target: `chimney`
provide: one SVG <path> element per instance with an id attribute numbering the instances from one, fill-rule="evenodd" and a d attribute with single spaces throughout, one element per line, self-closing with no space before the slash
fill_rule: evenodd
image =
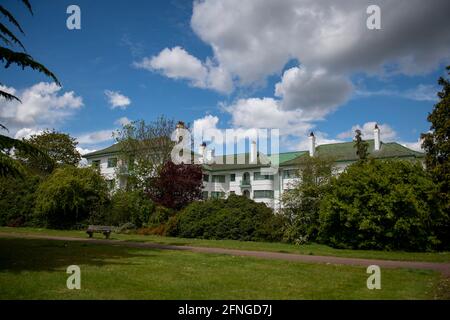
<path id="1" fill-rule="evenodd" d="M 207 143 L 203 142 L 202 143 L 199 147 L 198 151 L 199 155 L 199 163 L 201 164 L 205 163 L 205 156 L 206 144 Z"/>
<path id="2" fill-rule="evenodd" d="M 312 158 L 313 156 L 314 158 L 316 149 L 315 142 L 315 137 L 313 132 L 311 132 L 309 138 L 309 153 Z"/>
<path id="3" fill-rule="evenodd" d="M 374 133 L 374 149 L 375 151 L 379 151 L 381 146 L 380 134 L 380 130 L 377 124 L 375 124 Z"/>
<path id="4" fill-rule="evenodd" d="M 215 150 L 213 149 L 209 149 L 207 150 L 206 151 L 206 159 L 205 163 L 213 163 L 214 161 L 215 154 Z"/>
<path id="5" fill-rule="evenodd" d="M 250 152 L 250 163 L 252 164 L 256 164 L 257 162 L 257 144 L 255 140 L 251 141 Z"/>
<path id="6" fill-rule="evenodd" d="M 176 126 L 176 140 L 179 144 L 182 140 L 183 136 L 182 132 L 185 128 L 186 129 L 185 123 L 182 121 L 178 121 L 177 125 Z"/>

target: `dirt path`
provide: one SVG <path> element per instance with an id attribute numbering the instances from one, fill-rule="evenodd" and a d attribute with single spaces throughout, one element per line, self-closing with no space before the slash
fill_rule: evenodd
<path id="1" fill-rule="evenodd" d="M 398 268 L 421 269 L 426 269 L 441 272 L 445 277 L 450 277 L 450 263 L 417 262 L 413 261 L 400 261 L 373 259 L 347 258 L 343 257 L 327 256 L 304 255 L 289 253 L 285 253 L 261 251 L 254 251 L 208 247 L 182 246 L 143 242 L 134 242 L 119 240 L 85 239 L 81 238 L 43 235 L 19 234 L 4 233 L 0 232 L 0 237 L 7 238 L 17 238 L 40 239 L 67 241 L 74 241 L 86 243 L 117 245 L 135 248 L 144 248 L 166 250 L 175 250 L 214 254 L 224 254 L 238 256 L 252 257 L 266 259 L 273 259 L 303 262 L 362 266 L 377 265 L 382 268 Z"/>

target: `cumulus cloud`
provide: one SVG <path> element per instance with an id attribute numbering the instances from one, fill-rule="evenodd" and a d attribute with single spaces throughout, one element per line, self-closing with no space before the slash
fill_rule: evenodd
<path id="1" fill-rule="evenodd" d="M 358 124 L 353 126 L 350 130 L 343 132 L 337 135 L 337 139 L 347 139 L 355 137 L 355 130 L 360 130 L 363 136 L 363 139 L 373 139 L 376 122 L 368 122 L 361 125 Z M 387 124 L 378 124 L 380 131 L 381 141 L 388 142 L 393 141 L 397 138 L 397 134 L 395 130 L 391 126 Z"/>
<path id="2" fill-rule="evenodd" d="M 119 108 L 122 109 L 126 109 L 131 103 L 131 99 L 117 91 L 115 91 L 105 90 L 104 92 L 111 107 L 111 109 Z"/>
<path id="3" fill-rule="evenodd" d="M 320 118 L 348 100 L 351 94 L 352 89 L 352 85 L 349 80 L 344 77 L 335 75 L 328 74 L 325 70 L 321 69 L 310 71 L 303 67 L 294 67 L 285 71 L 280 82 L 275 85 L 275 96 L 282 98 L 281 105 L 284 109 L 291 110 L 300 109 L 311 118 Z"/>
<path id="4" fill-rule="evenodd" d="M 25 139 L 29 138 L 33 135 L 39 135 L 43 133 L 43 130 L 30 128 L 22 128 L 15 133 L 14 138 L 17 139 Z"/>
<path id="5" fill-rule="evenodd" d="M 83 106 L 83 100 L 72 91 L 66 92 L 62 92 L 62 88 L 54 83 L 41 82 L 24 89 L 18 89 L 1 86 L 1 89 L 17 96 L 23 102 L 13 101 L 1 101 L 0 106 L 0 117 L 4 125 L 7 126 L 11 134 L 16 134 L 21 130 L 18 136 L 25 137 L 27 132 L 36 131 L 40 128 L 55 127 L 59 126 Z"/>
<path id="6" fill-rule="evenodd" d="M 364 0 L 344 0 L 337 3 L 333 0 L 316 1 L 312 0 L 289 0 L 278 2 L 267 0 L 249 0 L 244 3 L 239 0 L 195 1 L 190 25 L 196 34 L 213 48 L 214 58 L 218 64 L 240 79 L 243 84 L 249 84 L 281 71 L 287 62 L 294 58 L 312 69 L 323 68 L 334 74 L 358 71 L 371 73 L 390 72 L 408 74 L 416 74 L 430 71 L 450 55 L 450 26 L 447 13 L 450 9 L 450 3 L 445 0 L 433 0 L 426 2 L 419 0 L 400 0 L 377 3 L 381 8 L 382 30 L 378 31 L 368 30 L 366 26 L 366 8 L 374 1 Z"/>
<path id="7" fill-rule="evenodd" d="M 423 140 L 421 140 L 420 138 L 415 142 L 401 142 L 399 143 L 406 147 L 413 150 L 420 152 L 424 152 L 424 149 L 422 147 Z"/>
<path id="8" fill-rule="evenodd" d="M 168 48 L 163 49 L 158 55 L 145 58 L 138 62 L 133 63 L 135 67 L 151 71 L 158 71 L 170 78 L 188 80 L 192 86 L 196 87 L 213 89 L 225 93 L 230 92 L 233 86 L 230 75 L 222 68 L 217 66 L 209 59 L 204 63 L 195 57 L 191 55 L 183 48 L 178 46 L 170 49 Z"/>

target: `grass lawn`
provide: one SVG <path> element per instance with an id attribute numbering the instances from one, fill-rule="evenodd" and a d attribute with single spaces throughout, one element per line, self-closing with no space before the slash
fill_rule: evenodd
<path id="1" fill-rule="evenodd" d="M 367 290 L 366 285 L 367 275 L 365 268 L 360 267 L 313 264 L 232 256 L 163 250 L 129 248 L 118 245 L 104 245 L 48 240 L 0 238 L 0 299 L 425 299 L 442 298 L 438 289 L 441 277 L 438 273 L 423 270 L 389 269 L 382 269 L 382 290 Z M 81 267 L 81 290 L 70 290 L 66 288 L 66 267 L 74 264 Z"/>
<path id="2" fill-rule="evenodd" d="M 359 258 L 378 259 L 412 261 L 441 262 L 450 262 L 450 252 L 440 252 L 420 253 L 393 251 L 395 252 L 367 250 L 357 250 L 335 249 L 325 245 L 315 244 L 302 245 L 300 246 L 283 243 L 253 242 L 248 242 L 232 240 L 209 240 L 166 237 L 150 235 L 118 234 L 112 234 L 110 239 L 141 242 L 151 242 L 163 244 L 186 245 L 208 247 L 214 247 L 246 250 L 267 251 L 303 254 Z M 85 231 L 66 231 L 30 228 L 16 228 L 0 227 L 0 232 L 15 233 L 40 234 L 44 234 L 56 236 L 66 236 L 87 238 Z M 96 233 L 96 237 L 102 238 L 102 235 Z"/>

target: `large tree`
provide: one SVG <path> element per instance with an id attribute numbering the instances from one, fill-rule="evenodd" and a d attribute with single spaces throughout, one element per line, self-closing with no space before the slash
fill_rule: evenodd
<path id="1" fill-rule="evenodd" d="M 160 167 L 171 159 L 171 153 L 174 143 L 170 138 L 177 125 L 174 120 L 165 118 L 164 116 L 160 116 L 154 121 L 147 123 L 142 120 L 132 122 L 116 132 L 116 140 L 120 147 L 122 160 L 118 168 L 118 174 L 127 174 L 127 188 L 132 189 L 144 189 L 148 187 L 149 178 L 157 174 Z"/>
<path id="2" fill-rule="evenodd" d="M 59 85 L 59 82 L 55 75 L 43 65 L 36 61 L 27 53 L 23 44 L 8 25 L 8 24 L 17 29 L 21 34 L 25 34 L 19 23 L 12 13 L 0 4 L 0 62 L 4 63 L 4 68 L 8 68 L 12 65 L 16 65 L 23 69 L 30 68 L 44 74 L 49 77 Z M 47 162 L 48 166 L 52 165 L 50 159 L 38 149 L 20 140 L 10 138 L 4 135 L 0 135 L 0 176 L 18 176 L 23 175 L 23 170 L 18 162 L 12 156 L 16 150 L 28 153 L 31 157 L 38 158 Z M 9 92 L 6 91 L 0 87 L 0 99 L 9 100 L 16 100 L 20 102 L 19 98 Z M 32 15 L 33 13 L 30 2 L 27 0 L 20 0 Z M 0 122 L 0 128 L 7 131 L 7 128 Z M 0 81 L 1 87 L 4 83 Z M 20 51 L 16 51 L 18 47 Z"/>
<path id="3" fill-rule="evenodd" d="M 423 142 L 422 146 L 426 153 L 425 162 L 426 160 L 426 167 L 432 176 L 435 182 L 439 185 L 440 193 L 442 199 L 445 207 L 450 210 L 450 201 L 449 197 L 450 189 L 450 165 L 449 161 L 450 149 L 450 80 L 440 76 L 438 83 L 442 86 L 442 90 L 437 94 L 440 100 L 434 107 L 432 112 L 428 116 L 428 121 L 431 123 L 430 132 L 421 135 Z M 450 65 L 446 69 L 450 75 Z"/>
<path id="4" fill-rule="evenodd" d="M 58 164 L 61 165 L 71 165 L 75 166 L 78 165 L 81 159 L 81 155 L 76 148 L 78 144 L 75 138 L 72 137 L 68 134 L 60 132 L 53 130 L 46 130 L 42 133 L 33 135 L 25 139 L 26 142 L 44 152 Z"/>
<path id="5" fill-rule="evenodd" d="M 282 213 L 286 219 L 287 223 L 284 235 L 284 239 L 289 242 L 301 243 L 315 240 L 317 236 L 319 225 L 319 213 L 321 201 L 329 190 L 330 180 L 334 172 L 334 162 L 332 158 L 317 156 L 319 157 L 305 157 L 300 160 L 298 164 L 297 179 L 292 184 L 290 189 L 283 193 L 282 199 L 283 207 Z"/>

